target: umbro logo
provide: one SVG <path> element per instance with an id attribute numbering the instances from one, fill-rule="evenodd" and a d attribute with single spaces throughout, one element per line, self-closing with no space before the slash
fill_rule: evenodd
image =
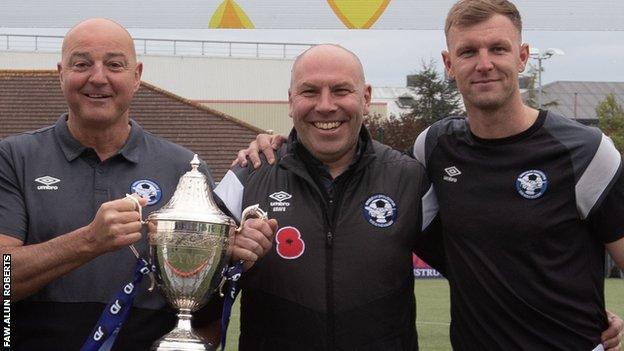
<path id="1" fill-rule="evenodd" d="M 283 191 L 279 191 L 269 195 L 269 197 L 277 201 L 282 202 L 285 200 L 292 198 L 292 195 L 289 194 Z"/>
<path id="2" fill-rule="evenodd" d="M 270 198 L 277 201 L 271 201 L 269 204 L 273 212 L 286 212 L 287 208 L 291 205 L 288 200 L 292 198 L 292 195 L 284 191 L 280 191 L 269 195 L 269 199 Z"/>
<path id="3" fill-rule="evenodd" d="M 457 168 L 458 167 L 452 166 L 444 169 L 444 170 L 446 174 L 443 178 L 445 180 L 451 182 L 457 182 L 458 180 L 459 179 L 455 178 L 463 173 Z"/>
<path id="4" fill-rule="evenodd" d="M 41 185 L 36 186 L 38 190 L 58 190 L 58 185 L 52 185 L 58 183 L 62 180 L 49 176 L 45 176 L 37 178 L 34 181 L 43 185 Z"/>

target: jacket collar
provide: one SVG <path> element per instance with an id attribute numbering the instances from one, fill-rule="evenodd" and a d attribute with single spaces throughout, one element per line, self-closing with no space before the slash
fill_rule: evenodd
<path id="1" fill-rule="evenodd" d="M 278 164 L 283 167 L 294 170 L 298 170 L 303 173 L 307 173 L 306 166 L 306 162 L 313 162 L 314 166 L 324 167 L 324 165 L 309 152 L 298 139 L 296 130 L 293 128 L 289 136 L 287 144 L 285 148 L 285 153 L 280 158 Z M 358 149 L 354 158 L 347 171 L 359 171 L 375 159 L 376 157 L 373 146 L 373 142 L 368 131 L 363 124 L 359 134 Z"/>

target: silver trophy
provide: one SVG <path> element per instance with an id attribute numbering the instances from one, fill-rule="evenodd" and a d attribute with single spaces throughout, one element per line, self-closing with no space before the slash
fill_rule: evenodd
<path id="1" fill-rule="evenodd" d="M 193 331 L 191 327 L 191 313 L 202 307 L 216 290 L 222 280 L 222 272 L 229 262 L 236 226 L 234 221 L 219 210 L 214 201 L 205 175 L 198 171 L 200 162 L 196 154 L 191 162 L 192 169 L 181 177 L 174 194 L 168 203 L 159 210 L 150 214 L 147 219 L 149 231 L 150 255 L 152 263 L 156 268 L 156 280 L 164 295 L 171 305 L 178 310 L 178 322 L 176 328 L 153 344 L 152 350 L 166 351 L 177 350 L 214 350 L 214 347 Z M 244 209 L 241 221 L 241 228 L 246 218 L 251 217 L 266 218 L 266 214 L 256 205 Z"/>

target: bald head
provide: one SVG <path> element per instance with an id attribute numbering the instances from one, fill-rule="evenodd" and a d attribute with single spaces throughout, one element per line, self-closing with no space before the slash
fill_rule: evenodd
<path id="1" fill-rule="evenodd" d="M 339 45 L 333 44 L 319 44 L 308 49 L 298 56 L 293 64 L 291 72 L 291 89 L 295 80 L 296 76 L 300 74 L 301 63 L 313 64 L 320 61 L 348 63 L 351 67 L 353 72 L 355 80 L 358 84 L 365 85 L 365 79 L 363 67 L 358 57 L 352 52 Z"/>
<path id="2" fill-rule="evenodd" d="M 78 23 L 67 32 L 64 38 L 62 46 L 62 60 L 65 60 L 68 54 L 75 45 L 85 41 L 96 42 L 99 40 L 113 41 L 121 50 L 129 52 L 128 58 L 132 63 L 136 62 L 136 53 L 133 40 L 129 32 L 122 26 L 116 22 L 105 18 L 91 18 Z"/>
<path id="3" fill-rule="evenodd" d="M 139 88 L 143 65 L 137 61 L 133 41 L 129 33 L 119 24 L 111 20 L 100 18 L 93 18 L 81 22 L 68 31 L 63 41 L 61 62 L 57 65 L 62 90 L 69 108 L 68 124 L 76 134 L 80 130 L 90 130 L 97 132 L 106 129 L 118 129 L 124 132 L 128 128 L 129 108 L 134 94 Z"/>
<path id="4" fill-rule="evenodd" d="M 362 65 L 355 54 L 337 45 L 325 44 L 312 47 L 299 56 L 293 65 L 289 93 L 289 113 L 301 144 L 317 159 L 326 165 L 334 178 L 347 169 L 355 154 L 362 126 L 363 116 L 368 114 L 371 97 L 371 88 L 365 81 Z"/>

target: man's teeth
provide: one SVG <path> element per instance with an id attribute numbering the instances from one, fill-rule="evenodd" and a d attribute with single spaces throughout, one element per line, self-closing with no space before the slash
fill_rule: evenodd
<path id="1" fill-rule="evenodd" d="M 107 95 L 95 94 L 88 94 L 89 97 L 94 98 L 102 98 L 107 97 Z"/>
<path id="2" fill-rule="evenodd" d="M 328 130 L 337 128 L 343 123 L 341 122 L 314 122 L 314 126 L 317 128 L 325 130 Z"/>

